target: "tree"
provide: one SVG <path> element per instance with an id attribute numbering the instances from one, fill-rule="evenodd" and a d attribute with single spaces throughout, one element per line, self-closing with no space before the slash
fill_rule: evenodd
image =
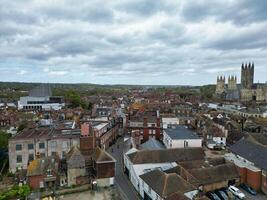
<path id="1" fill-rule="evenodd" d="M 70 90 L 66 93 L 65 97 L 68 102 L 69 102 L 71 107 L 74 108 L 76 108 L 82 105 L 80 104 L 82 103 L 80 95 L 75 91 L 74 90 Z"/>
<path id="2" fill-rule="evenodd" d="M 6 132 L 2 131 L 0 131 L 0 149 L 7 149 L 8 145 L 8 140 L 11 136 L 11 134 L 7 134 Z"/>

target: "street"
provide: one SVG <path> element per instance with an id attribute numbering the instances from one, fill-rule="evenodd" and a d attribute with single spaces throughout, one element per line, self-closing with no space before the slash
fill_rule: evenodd
<path id="1" fill-rule="evenodd" d="M 123 168 L 123 154 L 124 142 L 124 138 L 122 137 L 118 139 L 117 142 L 108 149 L 108 152 L 117 160 L 116 165 L 116 170 L 115 183 L 118 188 L 118 189 L 122 194 L 126 200 L 139 200 L 140 198 L 134 188 L 130 182 L 128 178 L 124 173 Z"/>

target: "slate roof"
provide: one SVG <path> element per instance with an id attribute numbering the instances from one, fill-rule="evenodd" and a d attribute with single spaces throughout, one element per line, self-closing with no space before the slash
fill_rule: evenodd
<path id="1" fill-rule="evenodd" d="M 149 150 L 141 150 L 128 155 L 128 156 L 130 160 L 133 164 L 137 164 L 156 163 L 177 162 L 195 160 L 200 160 L 204 159 L 205 154 L 202 148 L 182 148 L 184 149 L 178 148 L 172 148 L 174 149 L 169 149 Z"/>
<path id="2" fill-rule="evenodd" d="M 145 149 L 149 150 L 158 149 L 165 149 L 164 145 L 157 140 L 153 138 L 150 139 L 144 143 L 139 146 L 140 151 L 141 150 L 145 150 Z"/>
<path id="3" fill-rule="evenodd" d="M 183 193 L 191 191 L 195 189 L 194 187 L 178 175 L 175 173 L 168 174 L 159 170 L 155 170 L 150 172 L 149 172 L 140 176 L 141 179 L 146 183 L 160 196 L 164 198 L 175 192 L 179 192 Z"/>
<path id="4" fill-rule="evenodd" d="M 164 129 L 165 133 L 172 139 L 200 139 L 195 132 L 192 131 L 188 129 L 183 126 L 178 126 L 180 125 L 176 126 L 174 127 L 176 128 L 170 128 Z"/>
<path id="5" fill-rule="evenodd" d="M 253 163 L 258 167 L 263 169 L 267 170 L 267 148 L 263 146 L 252 142 L 245 139 L 242 139 L 230 147 L 230 151 L 235 154 L 240 156 Z"/>

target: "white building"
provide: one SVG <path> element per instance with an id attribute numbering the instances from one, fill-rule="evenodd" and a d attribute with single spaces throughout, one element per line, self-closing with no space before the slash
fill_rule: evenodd
<path id="1" fill-rule="evenodd" d="M 202 147 L 202 139 L 198 137 L 196 133 L 188 129 L 183 126 L 172 125 L 171 128 L 164 129 L 163 132 L 163 142 L 167 149 L 168 148 L 178 148 L 197 147 Z"/>
<path id="2" fill-rule="evenodd" d="M 200 148 L 188 148 L 186 149 L 168 149 L 146 150 L 142 150 L 138 151 L 137 149 L 131 149 L 124 154 L 124 166 L 125 172 L 128 176 L 131 182 L 138 193 L 144 198 L 144 186 L 143 182 L 140 177 L 140 176 L 150 172 L 154 170 L 164 171 L 168 170 L 177 166 L 177 162 L 181 161 L 200 160 L 204 158 L 204 151 Z"/>
<path id="3" fill-rule="evenodd" d="M 162 120 L 163 128 L 168 128 L 168 125 L 178 125 L 179 123 L 179 118 L 175 117 L 162 117 Z"/>
<path id="4" fill-rule="evenodd" d="M 59 110 L 66 105 L 61 97 L 53 97 L 50 88 L 45 86 L 40 86 L 36 88 L 35 88 L 29 92 L 29 96 L 20 97 L 20 99 L 18 102 L 18 109 L 21 110 L 21 109 L 26 110 Z"/>
<path id="5" fill-rule="evenodd" d="M 198 192 L 198 190 L 193 186 L 176 173 L 169 173 L 169 174 L 159 170 L 155 170 L 140 176 L 141 180 L 141 195 L 144 199 L 161 200 L 168 198 L 171 194 L 172 195 L 176 193 L 179 193 L 179 197 L 182 199 L 193 199 L 193 198 Z M 178 198 L 174 198 L 177 199 L 179 198 L 176 196 L 174 196 Z"/>

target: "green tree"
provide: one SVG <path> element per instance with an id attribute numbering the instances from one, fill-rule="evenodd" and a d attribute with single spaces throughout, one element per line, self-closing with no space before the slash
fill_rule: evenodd
<path id="1" fill-rule="evenodd" d="M 0 131 L 0 149 L 7 149 L 8 145 L 8 140 L 11 136 L 11 134 L 7 134 L 6 132 L 2 131 Z"/>

